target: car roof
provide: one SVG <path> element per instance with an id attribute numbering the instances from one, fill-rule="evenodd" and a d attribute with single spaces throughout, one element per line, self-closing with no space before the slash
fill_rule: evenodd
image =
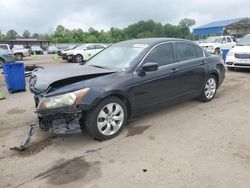
<path id="1" fill-rule="evenodd" d="M 188 40 L 183 39 L 173 38 L 144 38 L 142 39 L 135 39 L 119 42 L 116 44 L 144 44 L 153 45 L 164 42 L 172 42 L 176 41 L 187 42 L 193 42 Z"/>

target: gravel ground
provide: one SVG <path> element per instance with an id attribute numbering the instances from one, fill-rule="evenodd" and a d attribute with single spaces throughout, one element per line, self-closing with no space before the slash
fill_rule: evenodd
<path id="1" fill-rule="evenodd" d="M 10 151 L 9 147 L 19 144 L 25 138 L 30 123 L 36 120 L 33 97 L 29 91 L 13 94 L 8 93 L 4 84 L 4 77 L 0 74 L 0 90 L 4 93 L 6 100 L 0 100 L 0 187 L 107 187 L 226 187 L 250 187 L 250 125 L 249 121 L 250 107 L 250 71 L 239 71 L 235 72 L 227 72 L 225 81 L 219 90 L 215 99 L 207 104 L 194 100 L 161 109 L 141 116 L 131 120 L 119 136 L 109 141 L 99 142 L 85 134 L 48 139 L 46 134 L 41 131 L 37 132 L 32 139 L 31 146 L 27 151 L 19 153 L 14 151 Z M 57 62 L 53 60 L 53 56 L 43 55 L 35 58 L 29 57 L 24 60 L 27 65 L 35 63 L 45 67 L 68 66 L 72 65 L 61 61 Z"/>

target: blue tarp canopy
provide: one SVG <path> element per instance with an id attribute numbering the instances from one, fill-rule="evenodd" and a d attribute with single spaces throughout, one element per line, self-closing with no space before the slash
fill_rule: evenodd
<path id="1" fill-rule="evenodd" d="M 195 28 L 194 27 L 192 34 L 195 35 L 199 35 L 216 34 L 223 34 L 224 28 L 229 25 L 234 24 L 243 20 L 247 19 L 249 18 L 237 18 L 239 19 L 234 19 L 219 21 L 214 22 Z"/>

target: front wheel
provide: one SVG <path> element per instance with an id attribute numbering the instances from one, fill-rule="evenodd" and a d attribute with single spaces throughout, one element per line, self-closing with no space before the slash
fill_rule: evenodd
<path id="1" fill-rule="evenodd" d="M 118 135 L 127 121 L 127 112 L 126 105 L 123 101 L 116 97 L 110 97 L 106 98 L 97 105 L 92 110 L 88 111 L 85 117 L 84 127 L 85 129 L 90 135 L 99 140 L 105 140 L 110 139 Z"/>
<path id="2" fill-rule="evenodd" d="M 217 89 L 217 79 L 214 77 L 216 76 L 210 75 L 206 81 L 203 87 L 203 89 L 200 97 L 201 101 L 206 102 L 208 102 L 212 100 L 215 96 Z"/>
<path id="3" fill-rule="evenodd" d="M 4 61 L 5 62 L 4 60 L 0 58 L 0 68 L 4 67 L 3 66 Z"/>
<path id="4" fill-rule="evenodd" d="M 23 55 L 19 53 L 15 54 L 16 61 L 17 60 L 19 61 L 23 59 Z"/>

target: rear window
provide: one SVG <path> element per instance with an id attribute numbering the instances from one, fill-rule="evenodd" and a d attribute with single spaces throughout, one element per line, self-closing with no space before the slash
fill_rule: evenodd
<path id="1" fill-rule="evenodd" d="M 1 45 L 0 48 L 6 50 L 8 50 L 8 47 L 4 45 Z"/>
<path id="2" fill-rule="evenodd" d="M 196 53 L 195 46 L 191 44 L 187 43 L 183 43 L 179 42 L 177 43 L 176 44 L 176 52 L 178 60 L 179 61 L 184 61 L 193 59 L 197 58 Z"/>

